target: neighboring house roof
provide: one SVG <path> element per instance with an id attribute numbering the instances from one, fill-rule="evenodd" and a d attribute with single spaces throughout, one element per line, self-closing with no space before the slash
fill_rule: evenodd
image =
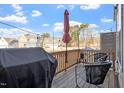
<path id="1" fill-rule="evenodd" d="M 10 43 L 14 41 L 17 41 L 17 39 L 13 38 L 3 38 L 9 43 Z"/>
<path id="2" fill-rule="evenodd" d="M 0 45 L 8 45 L 8 43 L 5 39 L 0 37 Z"/>
<path id="3" fill-rule="evenodd" d="M 28 34 L 23 35 L 27 38 L 36 38 L 36 36 Z"/>
<path id="4" fill-rule="evenodd" d="M 0 36 L 0 39 L 4 39 L 2 40 L 7 41 L 5 42 L 9 44 L 18 43 L 18 40 L 15 38 L 1 38 Z"/>
<path id="5" fill-rule="evenodd" d="M 25 35 L 22 35 L 19 37 L 19 41 L 31 42 L 30 41 L 32 42 L 34 41 L 35 43 L 37 39 L 37 37 L 36 36 L 28 34 L 23 34 Z M 33 41 L 32 41 L 32 40 L 33 40 Z"/>
<path id="6" fill-rule="evenodd" d="M 9 43 L 11 44 L 18 43 L 18 40 L 13 40 Z"/>

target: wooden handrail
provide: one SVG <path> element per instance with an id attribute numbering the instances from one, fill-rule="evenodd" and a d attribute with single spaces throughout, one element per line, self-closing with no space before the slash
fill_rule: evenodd
<path id="1" fill-rule="evenodd" d="M 83 51 L 76 49 L 74 50 L 68 50 L 68 57 L 67 55 L 68 59 L 68 63 L 65 63 L 65 51 L 62 51 L 51 53 L 58 61 L 58 66 L 56 72 L 57 73 L 64 71 L 68 68 L 69 68 L 77 63 L 77 61 L 79 58 L 79 54 L 83 52 L 84 54 L 85 60 L 88 62 L 92 61 L 93 63 L 94 61 L 94 57 L 89 58 L 91 57 L 90 56 L 96 53 L 107 53 L 108 56 L 109 54 L 109 60 L 112 60 L 113 64 L 113 69 L 115 72 L 115 53 L 113 51 L 103 50 L 105 51 L 101 50 L 81 50 Z"/>

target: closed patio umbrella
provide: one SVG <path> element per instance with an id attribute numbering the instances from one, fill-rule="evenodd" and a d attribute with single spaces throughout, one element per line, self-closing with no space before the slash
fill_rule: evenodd
<path id="1" fill-rule="evenodd" d="M 69 15 L 68 10 L 65 10 L 64 15 L 64 34 L 62 40 L 66 45 L 66 49 L 65 58 L 65 68 L 66 66 L 67 61 L 68 63 L 67 54 L 67 45 L 71 39 L 71 38 L 69 34 Z"/>

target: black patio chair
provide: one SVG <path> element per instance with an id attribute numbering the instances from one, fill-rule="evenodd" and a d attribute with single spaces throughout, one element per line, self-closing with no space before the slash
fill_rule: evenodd
<path id="1" fill-rule="evenodd" d="M 84 53 L 80 53 L 80 59 L 84 59 Z"/>
<path id="2" fill-rule="evenodd" d="M 79 63 L 82 62 L 83 63 L 87 63 L 100 62 L 105 62 L 107 60 L 108 56 L 106 53 L 97 53 L 89 55 L 85 58 L 84 53 L 80 53 Z M 88 59 L 92 59 L 93 57 L 94 61 L 92 62 L 88 62 L 87 58 Z"/>
<path id="3" fill-rule="evenodd" d="M 79 72 L 77 68 L 78 68 L 79 65 L 77 65 L 75 69 L 76 87 L 81 87 L 78 82 L 78 80 L 79 78 L 88 83 L 91 84 L 96 85 L 94 86 L 101 87 L 98 85 L 102 85 L 104 82 L 104 80 L 108 71 L 109 71 L 110 66 L 111 68 L 111 63 L 109 62 L 99 62 L 101 63 L 95 62 L 97 63 L 91 63 L 83 65 L 82 69 L 79 69 L 84 71 L 81 73 L 76 74 L 78 73 L 76 72 Z M 85 75 L 82 75 L 82 78 L 80 74 L 83 74 Z M 81 81 L 80 82 L 81 84 Z"/>
<path id="4" fill-rule="evenodd" d="M 107 59 L 108 55 L 105 53 L 95 53 L 94 56 L 94 62 L 105 62 Z"/>
<path id="5" fill-rule="evenodd" d="M 80 62 L 85 63 L 84 53 L 80 53 L 79 64 Z"/>
<path id="6" fill-rule="evenodd" d="M 110 66 L 111 68 L 111 63 L 109 62 L 105 62 L 101 63 L 97 64 L 99 63 L 94 63 L 83 65 L 85 66 L 86 74 L 86 82 L 91 83 L 89 84 L 93 84 L 97 86 L 98 85 L 103 84 L 104 80 L 106 75 L 109 70 Z"/>

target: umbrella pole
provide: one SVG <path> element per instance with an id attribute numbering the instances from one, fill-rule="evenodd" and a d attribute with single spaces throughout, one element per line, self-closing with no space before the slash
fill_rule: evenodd
<path id="1" fill-rule="evenodd" d="M 67 48 L 67 44 L 66 42 L 66 47 L 65 58 L 65 70 L 66 72 L 68 60 L 67 57 L 68 56 L 67 51 L 68 53 Z"/>

